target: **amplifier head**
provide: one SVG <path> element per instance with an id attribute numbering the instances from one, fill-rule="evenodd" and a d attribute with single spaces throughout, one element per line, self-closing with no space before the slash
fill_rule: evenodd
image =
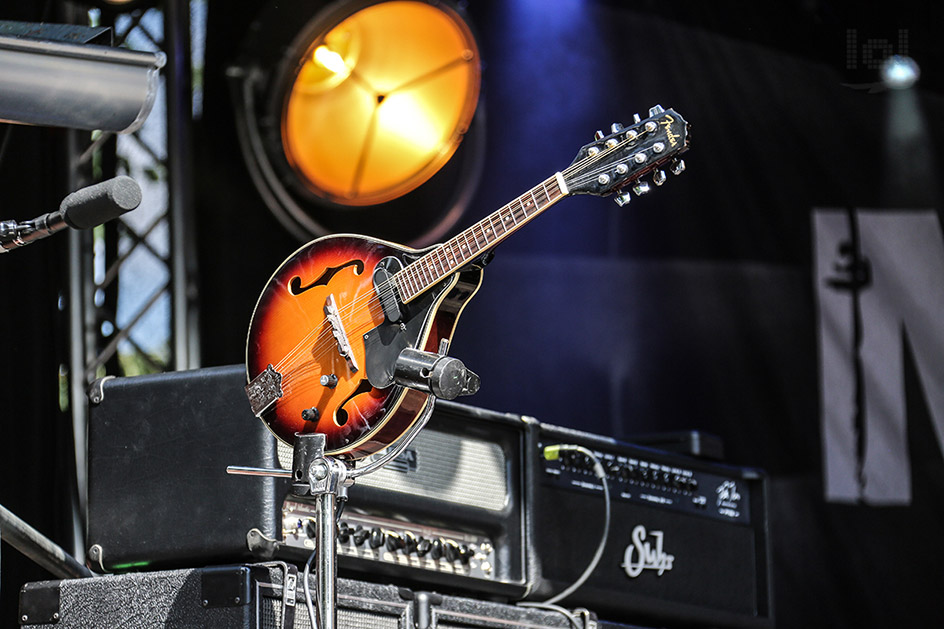
<path id="1" fill-rule="evenodd" d="M 532 432 L 528 455 L 533 505 L 531 538 L 534 549 L 535 590 L 531 598 L 545 601 L 578 579 L 595 554 L 603 531 L 605 506 L 601 481 L 594 473 L 590 457 L 575 451 L 550 462 L 543 457 L 544 447 L 560 444 L 580 445 L 594 453 L 605 469 L 611 500 L 611 517 L 608 539 L 599 564 L 581 587 L 560 603 L 567 606 L 584 605 L 610 620 L 727 626 L 756 627 L 772 626 L 769 576 L 765 477 L 757 471 L 714 464 L 619 442 L 594 435 L 541 424 Z"/>
<path id="2" fill-rule="evenodd" d="M 354 573 L 385 574 L 412 583 L 457 588 L 514 597 L 522 596 L 526 589 L 526 554 L 523 461 L 528 423 L 521 417 L 440 400 L 429 422 L 405 451 L 383 469 L 360 478 L 349 491 L 349 501 L 341 517 L 339 535 L 339 566 Z M 285 506 L 284 540 L 288 546 L 308 551 L 313 547 L 304 524 L 314 511 L 308 504 L 288 501 Z M 283 464 L 292 460 L 286 448 L 282 454 Z"/>

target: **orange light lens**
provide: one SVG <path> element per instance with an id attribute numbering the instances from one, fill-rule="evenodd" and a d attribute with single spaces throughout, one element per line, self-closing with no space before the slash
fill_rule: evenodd
<path id="1" fill-rule="evenodd" d="M 478 50 L 468 26 L 450 9 L 416 1 L 394 1 L 375 4 L 352 14 L 311 43 L 287 98 L 281 129 L 284 152 L 290 164 L 314 193 L 338 204 L 356 206 L 379 204 L 397 198 L 425 183 L 451 158 L 473 118 L 479 95 L 480 69 Z"/>

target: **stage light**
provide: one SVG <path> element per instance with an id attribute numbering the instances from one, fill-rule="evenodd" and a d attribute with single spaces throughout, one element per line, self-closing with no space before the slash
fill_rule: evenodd
<path id="1" fill-rule="evenodd" d="M 481 76 L 479 52 L 470 27 L 450 3 L 418 0 L 394 0 L 377 2 L 352 1 L 333 4 L 312 15 L 286 48 L 284 41 L 286 22 L 297 24 L 298 3 L 281 2 L 269 8 L 251 29 L 255 37 L 245 46 L 249 59 L 232 71 L 236 85 L 237 122 L 243 152 L 258 188 L 269 206 L 289 229 L 303 240 L 332 231 L 356 230 L 399 240 L 415 241 L 441 235 L 457 218 L 469 196 L 470 182 L 478 177 L 477 155 L 461 155 L 459 169 L 446 167 L 474 131 Z M 412 223 L 412 233 L 403 232 L 403 223 Z M 279 45 L 277 58 L 267 50 Z M 310 10 L 311 3 L 301 3 L 302 10 Z M 476 153 L 474 145 L 464 153 Z"/>
<path id="2" fill-rule="evenodd" d="M 55 26 L 4 22 L 2 31 L 16 36 L 0 35 L 0 121 L 26 124 L 131 133 L 139 128 L 151 110 L 156 96 L 159 70 L 165 63 L 164 53 L 138 52 L 98 45 L 70 43 L 46 38 L 58 32 Z"/>
<path id="3" fill-rule="evenodd" d="M 920 76 L 920 69 L 916 62 L 911 58 L 907 56 L 897 55 L 892 55 L 885 60 L 881 67 L 881 75 L 883 83 L 890 89 L 907 89 L 916 83 Z"/>

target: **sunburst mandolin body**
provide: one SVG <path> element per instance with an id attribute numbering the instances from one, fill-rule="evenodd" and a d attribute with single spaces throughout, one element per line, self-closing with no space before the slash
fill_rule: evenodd
<path id="1" fill-rule="evenodd" d="M 437 352 L 442 340 L 450 340 L 463 307 L 479 288 L 483 270 L 475 265 L 444 279 L 408 304 L 399 304 L 402 316 L 394 323 L 386 317 L 375 287 L 374 272 L 381 262 L 395 260 L 404 267 L 424 252 L 363 236 L 337 235 L 318 239 L 297 250 L 276 270 L 258 301 L 251 320 L 246 353 L 247 375 L 251 382 L 270 365 L 281 375 L 282 396 L 259 416 L 276 436 L 291 445 L 296 433 L 321 432 L 326 436 L 326 454 L 359 458 L 371 454 L 391 444 L 412 425 L 427 403 L 429 395 L 391 383 L 379 389 L 368 381 L 368 365 L 394 361 L 400 350 L 407 346 Z M 351 360 L 342 355 L 324 306 L 332 298 L 350 346 Z M 374 359 L 369 361 L 366 347 L 372 337 L 377 340 L 371 344 Z"/>

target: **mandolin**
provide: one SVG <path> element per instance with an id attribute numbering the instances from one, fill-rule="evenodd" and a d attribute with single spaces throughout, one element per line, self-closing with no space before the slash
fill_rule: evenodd
<path id="1" fill-rule="evenodd" d="M 639 195 L 649 190 L 647 173 L 656 186 L 665 182 L 664 164 L 676 175 L 685 168 L 677 156 L 689 148 L 689 124 L 675 111 L 654 106 L 646 119 L 625 127 L 614 123 L 609 136 L 597 131 L 595 141 L 582 147 L 572 164 L 446 242 L 419 250 L 360 235 L 327 235 L 301 247 L 279 266 L 260 295 L 251 319 L 246 348 L 247 392 L 252 410 L 280 440 L 292 445 L 296 433 L 321 432 L 326 438 L 325 454 L 349 459 L 366 457 L 392 444 L 410 428 L 429 402 L 430 394 L 398 384 L 392 377 L 397 356 L 406 348 L 442 353 L 452 338 L 460 313 L 481 285 L 486 256 L 499 243 L 564 197 L 579 194 L 607 195 L 617 193 L 620 206 L 629 200 L 628 185 Z"/>

